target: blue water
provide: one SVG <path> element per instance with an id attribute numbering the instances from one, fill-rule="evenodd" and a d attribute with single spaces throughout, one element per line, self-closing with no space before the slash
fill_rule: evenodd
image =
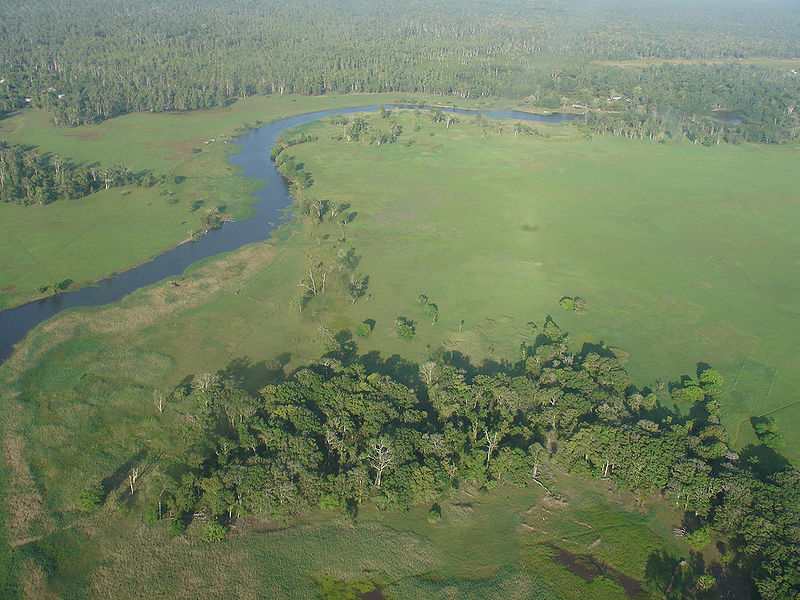
<path id="1" fill-rule="evenodd" d="M 0 312 L 0 361 L 7 359 L 13 351 L 13 346 L 38 324 L 68 308 L 83 306 L 97 306 L 115 302 L 137 289 L 180 274 L 194 262 L 242 247 L 247 244 L 268 239 L 275 228 L 287 219 L 285 211 L 293 202 L 286 183 L 269 158 L 269 152 L 279 134 L 285 130 L 329 115 L 376 111 L 380 107 L 373 105 L 350 108 L 313 112 L 277 121 L 252 130 L 235 141 L 242 148 L 241 152 L 231 155 L 230 163 L 243 169 L 242 176 L 266 181 L 266 185 L 253 194 L 256 200 L 254 217 L 243 221 L 225 223 L 221 228 L 211 230 L 197 241 L 187 242 L 164 253 L 152 260 L 122 273 L 102 280 L 93 286 L 52 296 Z M 560 123 L 578 117 L 574 114 L 558 113 L 540 115 L 513 110 L 481 111 L 441 107 L 446 111 L 464 115 L 480 114 L 493 119 L 512 119 L 556 123 Z M 404 108 L 431 109 L 427 106 L 401 105 L 386 105 L 387 109 Z"/>

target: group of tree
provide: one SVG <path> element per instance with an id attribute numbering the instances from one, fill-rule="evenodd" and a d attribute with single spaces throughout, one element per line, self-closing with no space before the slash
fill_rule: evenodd
<path id="1" fill-rule="evenodd" d="M 200 513 L 224 523 L 238 515 L 295 515 L 319 506 L 354 511 L 367 501 L 384 508 L 402 508 L 435 500 L 465 483 L 492 488 L 497 484 L 555 486 L 560 469 L 588 478 L 603 479 L 641 499 L 659 495 L 688 512 L 695 541 L 713 534 L 727 540 L 726 562 L 749 572 L 761 597 L 772 600 L 795 598 L 800 591 L 800 556 L 795 552 L 800 534 L 800 474 L 788 465 L 768 469 L 734 451 L 720 419 L 721 376 L 710 368 L 674 387 L 669 403 L 652 391 L 637 389 L 614 354 L 602 351 L 568 352 L 566 334 L 549 317 L 519 363 L 488 363 L 483 370 L 438 359 L 424 364 L 400 381 L 360 362 L 353 342 L 343 343 L 281 384 L 264 386 L 255 396 L 221 373 L 199 375 L 173 391 L 172 401 L 182 415 L 182 431 L 170 457 L 161 457 L 158 478 L 165 514 L 181 520 Z"/>
<path id="2" fill-rule="evenodd" d="M 129 5 L 118 0 L 34 0 L 23 5 L 0 5 L 0 115 L 29 105 L 47 109 L 58 126 L 89 123 L 132 111 L 182 111 L 226 104 L 233 99 L 256 94 L 378 92 L 430 93 L 465 98 L 496 96 L 525 100 L 536 106 L 552 108 L 584 106 L 603 116 L 592 121 L 595 130 L 639 137 L 665 138 L 686 133 L 705 143 L 743 139 L 776 143 L 798 139 L 798 118 L 795 110 L 800 78 L 787 69 L 737 64 L 743 57 L 800 57 L 795 9 L 789 1 L 772 2 L 767 11 L 744 0 L 687 4 L 658 0 L 654 6 L 628 1 L 614 4 L 613 11 L 589 10 L 585 3 L 544 0 L 535 6 L 518 0 L 397 2 L 362 0 L 347 2 L 302 0 L 289 5 L 271 0 L 256 5 L 246 0 L 183 2 L 167 5 L 149 0 Z M 709 131 L 711 110 L 723 107 L 741 111 L 743 123 Z M 656 64 L 643 68 L 620 68 L 597 60 L 690 59 L 684 64 Z M 97 19 L 98 14 L 115 15 L 108 19 Z M 692 61 L 720 61 L 692 65 Z"/>
<path id="3" fill-rule="evenodd" d="M 374 145 L 390 144 L 396 142 L 402 134 L 402 126 L 392 118 L 386 126 L 380 126 L 376 120 L 369 120 L 362 117 L 355 117 L 352 121 L 342 116 L 338 116 L 331 120 L 331 124 L 342 126 L 342 134 L 333 134 L 332 139 L 340 141 L 355 142 L 361 141 Z M 383 119 L 389 118 L 389 111 L 381 106 L 381 115 Z"/>
<path id="4" fill-rule="evenodd" d="M 348 245 L 345 233 L 346 225 L 355 218 L 356 213 L 349 211 L 350 205 L 346 203 L 336 203 L 303 193 L 314 184 L 311 175 L 288 149 L 298 144 L 316 140 L 313 136 L 301 135 L 296 137 L 278 140 L 271 150 L 271 155 L 277 169 L 290 184 L 297 215 L 305 225 L 307 233 L 316 243 L 308 249 L 302 278 L 298 284 L 300 291 L 296 298 L 296 303 L 301 313 L 314 298 L 323 296 L 332 288 L 342 293 L 353 303 L 368 296 L 369 276 L 357 271 L 361 258 L 354 247 Z"/>
<path id="5" fill-rule="evenodd" d="M 130 169 L 122 166 L 109 167 L 97 166 L 83 167 L 73 165 L 60 156 L 53 154 L 42 154 L 18 145 L 10 145 L 0 139 L 0 202 L 9 203 L 46 205 L 56 200 L 80 198 L 100 190 L 118 186 L 134 184 L 148 186 L 154 185 L 160 181 L 149 172 L 135 173 Z"/>

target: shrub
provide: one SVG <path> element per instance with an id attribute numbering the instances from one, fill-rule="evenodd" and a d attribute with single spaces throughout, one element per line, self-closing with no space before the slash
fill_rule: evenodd
<path id="1" fill-rule="evenodd" d="M 777 426 L 774 421 L 769 417 L 764 417 L 760 418 L 751 418 L 751 423 L 756 434 L 760 441 L 766 446 L 774 450 L 780 450 L 786 445 L 784 440 L 780 434 Z"/>
<path id="2" fill-rule="evenodd" d="M 186 530 L 186 525 L 182 518 L 173 518 L 170 522 L 168 527 L 168 531 L 170 535 L 176 536 L 180 535 Z"/>
<path id="3" fill-rule="evenodd" d="M 102 485 L 98 482 L 91 484 L 79 494 L 76 503 L 79 509 L 85 512 L 93 512 L 102 507 L 104 491 Z"/>
<path id="4" fill-rule="evenodd" d="M 367 337 L 373 330 L 373 326 L 368 322 L 365 321 L 360 323 L 355 329 L 355 334 L 361 337 Z"/>
<path id="5" fill-rule="evenodd" d="M 398 338 L 409 341 L 413 339 L 415 334 L 415 325 L 413 321 L 401 316 L 396 319 L 395 324 L 395 328 Z"/>
<path id="6" fill-rule="evenodd" d="M 711 540 L 710 537 L 710 532 L 708 526 L 706 526 L 688 534 L 687 534 L 686 538 L 694 549 L 700 550 L 709 544 Z"/>
<path id="7" fill-rule="evenodd" d="M 573 298 L 564 296 L 559 301 L 559 306 L 564 310 L 574 310 L 574 302 Z"/>
<path id="8" fill-rule="evenodd" d="M 150 505 L 145 511 L 144 516 L 144 521 L 148 524 L 152 524 L 156 523 L 159 519 L 159 515 L 158 506 L 154 505 Z"/>
<path id="9" fill-rule="evenodd" d="M 221 525 L 215 518 L 205 523 L 202 530 L 202 538 L 205 542 L 210 543 L 220 542 L 224 539 L 227 532 L 224 526 Z"/>
<path id="10" fill-rule="evenodd" d="M 319 503 L 320 507 L 323 509 L 329 510 L 337 508 L 340 506 L 340 502 L 337 496 L 333 494 L 326 493 L 321 496 Z"/>

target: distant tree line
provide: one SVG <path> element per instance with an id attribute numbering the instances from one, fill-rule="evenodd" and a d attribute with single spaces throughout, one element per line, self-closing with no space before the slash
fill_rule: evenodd
<path id="1" fill-rule="evenodd" d="M 42 155 L 35 151 L 16 145 L 10 145 L 0 140 L 0 202 L 28 205 L 34 204 L 45 205 L 57 200 L 81 198 L 99 190 L 125 185 L 133 184 L 151 186 L 161 181 L 148 172 L 136 173 L 124 166 L 107 167 L 95 166 L 86 167 L 76 166 L 68 162 L 61 156 L 53 154 Z"/>
<path id="2" fill-rule="evenodd" d="M 528 100 L 532 105 L 554 109 L 584 105 L 605 115 L 593 121 L 594 130 L 638 137 L 674 137 L 686 130 L 699 141 L 749 140 L 776 143 L 797 139 L 799 126 L 795 109 L 800 83 L 797 75 L 781 69 L 731 64 L 675 64 L 629 69 L 595 63 L 599 59 L 734 59 L 755 56 L 800 57 L 795 7 L 788 0 L 771 3 L 768 9 L 745 1 L 696 3 L 614 3 L 613 13 L 590 9 L 586 3 L 545 1 L 534 7 L 522 0 L 389 2 L 364 0 L 253 4 L 245 0 L 160 3 L 149 0 L 132 4 L 114 0 L 34 0 L 0 5 L 0 115 L 29 105 L 48 109 L 57 125 L 87 124 L 132 111 L 183 111 L 223 105 L 232 99 L 256 94 L 378 92 L 430 93 L 463 98 L 498 96 Z M 737 109 L 744 116 L 738 134 L 725 125 L 723 133 L 692 125 L 685 120 L 709 116 L 713 108 Z"/>
<path id="3" fill-rule="evenodd" d="M 453 364 L 443 356 L 396 377 L 386 375 L 379 364 L 361 362 L 354 343 L 342 335 L 322 359 L 299 370 L 286 382 L 265 387 L 253 396 L 223 373 L 199 375 L 174 390 L 170 399 L 182 415 L 182 429 L 173 454 L 160 461 L 162 513 L 180 521 L 199 512 L 226 522 L 236 515 L 293 515 L 319 506 L 354 511 L 364 502 L 395 509 L 432 501 L 465 483 L 491 488 L 499 482 L 550 489 L 560 468 L 587 478 L 604 479 L 641 499 L 659 494 L 687 512 L 687 533 L 693 543 L 707 543 L 712 534 L 726 539 L 725 562 L 749 572 L 762 598 L 773 600 L 793 598 L 800 592 L 800 558 L 796 551 L 800 527 L 800 473 L 786 464 L 771 468 L 731 449 L 727 430 L 720 424 L 722 377 L 710 367 L 672 387 L 670 405 L 665 405 L 654 391 L 637 389 L 614 353 L 605 351 L 568 352 L 566 334 L 549 318 L 524 347 L 524 359 L 516 363 L 488 363 L 481 369 Z"/>

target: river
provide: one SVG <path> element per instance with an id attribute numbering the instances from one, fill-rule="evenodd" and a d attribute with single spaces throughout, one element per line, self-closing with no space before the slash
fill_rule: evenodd
<path id="1" fill-rule="evenodd" d="M 196 241 L 189 241 L 163 253 L 154 259 L 129 270 L 102 280 L 92 286 L 38 300 L 0 312 L 0 361 L 6 360 L 12 353 L 14 344 L 22 340 L 31 329 L 65 309 L 83 306 L 98 306 L 115 302 L 138 289 L 180 274 L 194 262 L 242 247 L 247 244 L 268 239 L 274 229 L 288 218 L 285 211 L 293 202 L 286 183 L 269 158 L 269 151 L 279 134 L 288 129 L 334 114 L 344 114 L 376 111 L 380 107 L 373 105 L 321 111 L 294 116 L 251 130 L 234 141 L 243 150 L 230 156 L 231 164 L 243 168 L 242 176 L 264 180 L 266 185 L 253 194 L 257 200 L 254 216 L 244 221 L 228 222 L 218 229 L 211 230 Z M 576 118 L 576 114 L 558 113 L 543 115 L 511 110 L 488 110 L 482 111 L 441 107 L 442 110 L 463 115 L 481 114 L 490 119 L 511 119 L 555 123 L 559 123 Z M 386 105 L 386 109 L 415 108 L 432 108 L 409 105 Z"/>

